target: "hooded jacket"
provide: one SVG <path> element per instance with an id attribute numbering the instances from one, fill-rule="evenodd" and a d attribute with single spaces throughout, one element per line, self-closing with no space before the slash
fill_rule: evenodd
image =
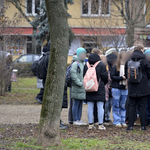
<path id="1" fill-rule="evenodd" d="M 132 83 L 128 82 L 128 95 L 131 97 L 139 97 L 148 96 L 150 93 L 150 88 L 148 83 L 148 79 L 150 79 L 150 62 L 147 61 L 145 57 L 145 56 L 142 51 L 138 50 L 135 50 L 132 55 L 131 58 L 134 61 L 142 60 L 141 61 L 142 74 L 143 73 L 142 79 L 140 83 Z M 125 75 L 127 79 L 128 77 L 128 63 L 127 61 L 125 68 L 125 73 L 126 73 Z"/>
<path id="2" fill-rule="evenodd" d="M 80 57 L 75 56 L 74 55 L 73 60 L 74 63 L 72 64 L 71 71 L 72 87 L 72 95 L 71 95 L 73 99 L 84 100 L 86 97 L 86 93 L 84 89 L 83 80 L 83 71 L 85 63 L 83 59 L 83 61 L 78 58 Z"/>
<path id="3" fill-rule="evenodd" d="M 118 55 L 116 55 L 112 53 L 108 55 L 107 56 L 107 61 L 109 68 L 110 73 L 113 67 L 114 61 L 116 61 L 118 57 L 116 56 Z"/>
<path id="4" fill-rule="evenodd" d="M 96 70 L 97 79 L 98 83 L 100 80 L 98 91 L 96 92 L 87 92 L 86 95 L 86 100 L 89 101 L 100 101 L 104 102 L 105 100 L 105 85 L 108 81 L 108 72 L 106 70 L 106 66 L 101 62 L 97 65 Z M 101 60 L 100 59 L 99 55 L 98 55 L 94 53 L 92 53 L 89 57 L 88 62 L 92 65 L 93 65 L 97 62 Z M 88 69 L 87 65 L 85 65 L 84 70 L 84 77 Z"/>

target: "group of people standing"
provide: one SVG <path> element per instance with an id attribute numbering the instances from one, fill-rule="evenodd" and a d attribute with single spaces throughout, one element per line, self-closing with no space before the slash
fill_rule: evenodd
<path id="1" fill-rule="evenodd" d="M 98 127 L 99 130 L 106 130 L 105 124 L 111 122 L 110 115 L 111 109 L 112 107 L 113 119 L 113 124 L 117 127 L 127 127 L 127 130 L 133 130 L 134 122 L 135 122 L 138 110 L 139 108 L 141 123 L 141 130 L 146 130 L 145 126 L 150 124 L 150 87 L 149 83 L 150 75 L 150 50 L 147 50 L 144 55 L 144 46 L 139 44 L 135 46 L 134 51 L 130 52 L 121 51 L 119 54 L 113 53 L 106 56 L 101 54 L 101 50 L 94 48 L 86 61 L 86 50 L 83 48 L 78 48 L 75 55 L 73 57 L 73 62 L 71 65 L 71 75 L 72 83 L 70 88 L 71 92 L 70 106 L 69 115 L 69 123 L 77 125 L 83 125 L 87 124 L 81 121 L 82 111 L 82 107 L 83 101 L 86 101 L 88 105 L 88 115 L 89 129 L 95 128 L 94 123 L 98 122 L 99 126 Z M 89 68 L 88 63 L 92 68 L 94 65 L 98 84 L 98 90 L 93 92 L 89 92 L 85 90 L 84 82 L 84 78 Z"/>

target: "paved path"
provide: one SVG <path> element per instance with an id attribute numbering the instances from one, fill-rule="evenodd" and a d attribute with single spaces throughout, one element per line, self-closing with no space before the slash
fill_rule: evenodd
<path id="1" fill-rule="evenodd" d="M 0 105 L 0 124 L 22 124 L 35 123 L 39 123 L 40 113 L 41 109 L 41 105 L 10 105 Z M 68 109 L 63 109 L 62 114 L 61 112 L 61 117 L 65 124 L 66 123 L 67 125 L 68 121 Z M 83 108 L 82 116 L 82 120 L 85 122 L 87 122 L 87 105 L 84 105 Z"/>

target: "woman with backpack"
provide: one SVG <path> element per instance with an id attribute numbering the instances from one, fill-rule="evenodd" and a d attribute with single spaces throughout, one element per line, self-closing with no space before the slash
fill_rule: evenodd
<path id="1" fill-rule="evenodd" d="M 126 115 L 125 105 L 128 93 L 127 86 L 127 81 L 125 76 L 125 64 L 127 60 L 127 56 L 126 52 L 122 51 L 119 55 L 118 57 L 117 64 L 118 65 L 114 66 L 111 72 L 112 86 L 113 105 L 113 117 L 114 121 L 113 124 L 117 127 L 127 127 L 127 126 L 125 122 L 125 113 Z"/>
<path id="2" fill-rule="evenodd" d="M 72 91 L 71 95 L 74 100 L 72 111 L 73 115 L 74 122 L 72 123 L 75 125 L 87 125 L 81 121 L 82 109 L 83 100 L 87 99 L 86 98 L 86 93 L 84 89 L 83 80 L 83 71 L 85 63 L 86 54 L 86 50 L 82 47 L 77 49 L 77 56 L 74 56 L 73 59 L 73 63 L 71 67 L 71 71 L 72 87 Z"/>
<path id="3" fill-rule="evenodd" d="M 86 85 L 90 85 L 89 83 L 93 83 L 91 84 L 91 86 L 96 83 L 97 83 L 97 90 L 92 92 L 88 92 L 86 87 L 85 85 L 86 93 L 86 99 L 88 102 L 88 113 L 89 129 L 91 129 L 95 128 L 94 123 L 93 116 L 94 104 L 95 100 L 97 102 L 98 116 L 99 127 L 97 128 L 100 130 L 106 130 L 106 129 L 103 124 L 104 113 L 104 109 L 105 93 L 105 85 L 108 81 L 108 74 L 106 70 L 106 66 L 101 62 L 100 61 L 100 56 L 95 53 L 92 53 L 89 57 L 88 64 L 85 65 L 84 70 L 84 85 L 86 82 Z M 92 71 L 95 71 L 90 73 L 96 76 L 96 82 L 95 81 L 91 82 L 92 81 L 85 82 L 86 76 L 88 79 L 89 69 L 89 68 L 94 67 L 95 67 L 95 70 Z"/>

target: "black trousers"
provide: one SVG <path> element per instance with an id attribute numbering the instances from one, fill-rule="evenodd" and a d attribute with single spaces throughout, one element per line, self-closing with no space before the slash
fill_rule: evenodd
<path id="1" fill-rule="evenodd" d="M 68 115 L 68 121 L 69 123 L 73 123 L 73 115 L 72 110 L 74 99 L 71 98 L 71 87 L 70 90 L 70 105 Z"/>
<path id="2" fill-rule="evenodd" d="M 132 126 L 133 127 L 135 119 L 137 107 L 138 104 L 139 106 L 139 107 L 141 118 L 140 117 L 141 122 L 141 126 L 146 126 L 147 121 L 146 118 L 146 109 L 147 101 L 148 97 L 146 96 L 144 97 L 129 97 L 130 106 L 129 111 L 129 126 Z"/>

